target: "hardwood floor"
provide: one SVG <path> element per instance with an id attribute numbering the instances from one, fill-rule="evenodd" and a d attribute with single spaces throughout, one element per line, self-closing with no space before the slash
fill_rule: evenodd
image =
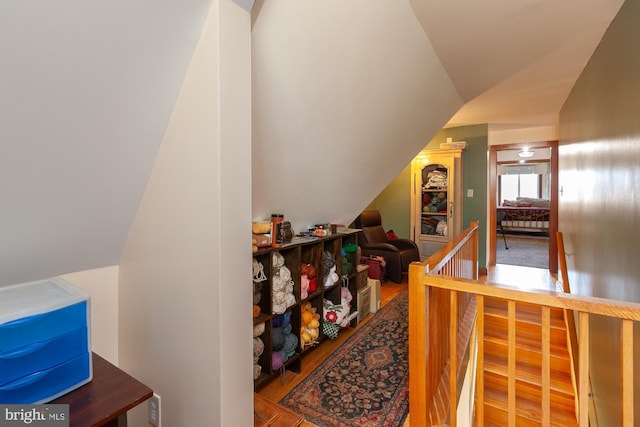
<path id="1" fill-rule="evenodd" d="M 281 378 L 275 378 L 257 391 L 258 394 L 272 402 L 276 403 L 280 400 L 311 373 L 320 362 L 329 356 L 375 314 L 370 314 L 357 327 L 343 330 L 335 340 L 326 340 L 303 359 L 300 373 L 298 374 L 288 371 Z M 489 269 L 488 275 L 480 278 L 481 281 L 517 286 L 523 289 L 541 289 L 556 290 L 555 279 L 547 270 L 507 265 L 498 265 Z M 381 286 L 381 301 L 382 307 L 396 296 L 399 292 L 407 287 L 407 275 L 404 274 L 402 283 L 398 284 L 388 281 Z M 313 425 L 304 422 L 301 426 L 313 427 Z"/>
<path id="2" fill-rule="evenodd" d="M 257 391 L 258 394 L 272 402 L 276 403 L 280 400 L 311 373 L 324 359 L 328 357 L 363 325 L 372 318 L 375 314 L 370 314 L 356 327 L 342 330 L 335 340 L 325 340 L 309 354 L 304 357 L 301 364 L 301 372 L 297 374 L 290 371 L 285 371 L 284 377 L 275 378 L 270 382 Z M 403 281 L 399 284 L 389 281 L 381 285 L 381 305 L 384 306 L 396 296 L 401 291 L 407 287 L 407 276 L 403 274 Z M 301 427 L 313 427 L 313 425 L 305 422 L 302 422 Z"/>
<path id="3" fill-rule="evenodd" d="M 274 402 L 278 402 L 280 400 L 311 373 L 319 363 L 330 355 L 363 325 L 376 314 L 370 314 L 355 328 L 343 329 L 335 340 L 325 340 L 316 348 L 303 358 L 300 375 L 286 370 L 284 376 L 280 378 L 275 378 L 258 391 L 260 395 Z M 397 284 L 393 282 L 389 281 L 381 285 L 381 305 L 383 306 L 396 296 L 400 291 L 406 288 L 407 284 L 407 278 L 405 274 L 402 284 Z"/>
<path id="4" fill-rule="evenodd" d="M 517 287 L 524 290 L 529 289 L 536 289 L 562 292 L 562 287 L 557 285 L 557 275 L 551 273 L 546 269 L 533 268 L 501 264 L 497 264 L 496 266 L 490 267 L 487 276 L 482 276 L 479 281 L 483 281 Z"/>

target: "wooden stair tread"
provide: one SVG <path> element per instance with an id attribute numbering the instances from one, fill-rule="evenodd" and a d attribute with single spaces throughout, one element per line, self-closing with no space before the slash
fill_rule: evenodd
<path id="1" fill-rule="evenodd" d="M 520 336 L 516 334 L 516 348 L 520 348 L 539 353 L 541 352 L 542 344 L 540 339 L 535 339 L 530 337 Z M 508 342 L 508 338 L 506 330 L 491 329 L 485 328 L 484 335 L 485 341 L 491 341 L 497 344 L 502 344 L 506 346 Z M 568 353 L 566 341 L 560 342 L 551 338 L 550 343 L 550 350 L 552 355 L 568 357 Z"/>
<path id="2" fill-rule="evenodd" d="M 541 407 L 540 402 L 533 401 L 516 396 L 516 413 L 517 417 L 537 424 L 541 423 Z M 491 410 L 503 411 L 505 418 L 507 415 L 507 394 L 503 391 L 498 391 L 491 389 L 486 389 L 484 398 L 485 410 L 485 414 L 491 413 Z M 577 422 L 575 412 L 554 408 L 553 403 L 551 401 L 550 420 L 552 425 L 566 427 L 573 426 L 577 426 Z M 518 426 L 523 425 L 519 421 Z"/>
<path id="3" fill-rule="evenodd" d="M 519 304 L 516 308 L 516 319 L 518 322 L 527 323 L 534 325 L 541 325 L 541 311 L 534 312 L 527 310 L 522 310 Z M 560 329 L 565 330 L 564 316 L 561 309 L 557 309 L 551 312 L 550 323 L 551 328 Z M 508 315 L 506 308 L 493 306 L 485 306 L 485 315 L 507 319 Z"/>
<path id="4" fill-rule="evenodd" d="M 521 381 L 520 379 L 517 379 L 515 384 L 516 392 L 516 396 L 523 399 L 535 402 L 540 402 L 542 398 L 542 388 L 538 385 Z M 575 399 L 573 393 L 566 393 L 550 389 L 551 403 L 552 408 L 565 411 L 570 411 L 575 410 Z M 503 395 L 506 403 L 508 385 L 507 378 L 500 375 L 497 375 L 489 372 L 485 372 L 485 390 L 492 390 Z"/>
<path id="5" fill-rule="evenodd" d="M 542 364 L 542 358 L 540 349 L 535 349 L 521 348 L 516 347 L 516 360 L 526 363 L 531 366 L 537 368 L 541 368 Z M 506 358 L 507 350 L 508 349 L 506 339 L 496 341 L 489 339 L 484 341 L 485 357 L 492 355 Z M 571 365 L 569 358 L 568 353 L 560 354 L 556 354 L 550 353 L 550 359 L 551 371 L 570 373 Z"/>
<path id="6" fill-rule="evenodd" d="M 515 321 L 516 391 L 516 423 L 517 427 L 541 426 L 541 421 L 542 343 L 541 308 L 537 305 L 520 303 L 516 305 Z M 484 425 L 489 427 L 508 425 L 507 403 L 508 375 L 508 325 L 507 301 L 485 298 L 484 335 L 484 415 Z M 551 309 L 550 324 L 550 409 L 552 426 L 577 426 L 575 411 L 575 393 L 570 372 L 571 366 L 568 349 L 564 311 L 560 309 Z"/>
<path id="7" fill-rule="evenodd" d="M 550 371 L 550 377 L 551 381 L 550 386 L 552 390 L 574 396 L 574 391 L 570 374 L 568 372 L 554 371 Z M 541 386 L 541 370 L 525 363 L 516 362 L 516 376 L 518 380 L 532 384 L 537 386 Z M 494 355 L 485 355 L 484 364 L 485 371 L 507 377 L 507 358 Z"/>

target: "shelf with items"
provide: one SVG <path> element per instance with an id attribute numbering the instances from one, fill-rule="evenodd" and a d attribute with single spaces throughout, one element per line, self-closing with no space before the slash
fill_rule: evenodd
<path id="1" fill-rule="evenodd" d="M 285 244 L 280 248 L 267 247 L 258 249 L 253 255 L 254 291 L 254 305 L 260 312 L 254 319 L 254 387 L 258 388 L 281 373 L 283 369 L 299 372 L 304 356 L 324 340 L 333 337 L 325 332 L 325 326 L 328 322 L 324 318 L 325 305 L 338 306 L 342 303 L 343 286 L 347 287 L 354 298 L 349 312 L 354 312 L 357 291 L 355 273 L 343 274 L 344 262 L 342 258 L 344 244 L 357 244 L 357 236 L 354 232 L 347 234 L 338 233 L 318 238 L 301 238 Z M 315 322 L 310 326 L 308 322 L 310 314 L 305 314 L 305 310 L 310 310 Z M 287 316 L 288 324 L 284 328 L 281 324 L 283 316 Z M 312 279 L 315 284 L 315 291 L 311 287 Z M 283 336 L 287 332 L 292 335 L 288 338 Z M 261 294 L 259 299 L 255 298 L 257 293 Z M 296 341 L 294 351 L 292 347 L 294 340 Z M 256 344 L 258 338 L 263 344 Z M 333 325 L 326 325 L 330 330 Z"/>
<path id="2" fill-rule="evenodd" d="M 443 245 L 454 237 L 461 230 L 462 216 L 462 203 L 460 186 L 462 182 L 461 175 L 462 150 L 423 150 L 412 162 L 412 186 L 415 190 L 412 195 L 412 210 L 411 223 L 413 239 L 419 247 L 421 258 L 425 258 L 433 254 Z"/>

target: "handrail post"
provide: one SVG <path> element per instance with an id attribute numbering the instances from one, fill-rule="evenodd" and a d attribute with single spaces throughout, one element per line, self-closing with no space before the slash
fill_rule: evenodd
<path id="1" fill-rule="evenodd" d="M 409 266 L 409 361 L 410 370 L 409 383 L 410 394 L 409 399 L 409 409 L 411 424 L 417 426 L 427 426 L 428 411 L 430 400 L 426 384 L 429 349 L 428 329 L 427 325 L 429 315 L 428 288 L 425 284 L 425 265 L 415 262 Z"/>

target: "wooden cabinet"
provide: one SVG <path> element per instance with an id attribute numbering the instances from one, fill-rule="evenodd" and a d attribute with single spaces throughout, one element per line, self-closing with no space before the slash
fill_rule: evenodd
<path id="1" fill-rule="evenodd" d="M 462 150 L 424 150 L 412 161 L 411 168 L 412 193 L 411 204 L 412 213 L 411 220 L 411 228 L 414 240 L 419 248 L 421 259 L 429 257 L 461 231 L 462 221 Z"/>
<path id="2" fill-rule="evenodd" d="M 254 385 L 256 389 L 286 369 L 299 373 L 303 357 L 327 337 L 324 329 L 323 308 L 325 299 L 336 305 L 341 303 L 343 287 L 347 287 L 353 298 L 350 309 L 351 314 L 357 310 L 357 265 L 355 259 L 343 258 L 343 246 L 357 244 L 357 232 L 335 234 L 321 238 L 295 238 L 292 243 L 284 244 L 282 248 L 263 248 L 253 254 L 254 310 L 259 306 L 259 314 L 254 313 Z M 301 330 L 309 316 L 304 314 L 304 309 L 309 307 L 318 314 L 317 336 L 308 343 L 304 342 Z M 308 272 L 310 267 L 316 273 L 312 281 L 303 280 L 303 272 Z M 357 321 L 354 317 L 351 326 L 355 325 Z"/>

